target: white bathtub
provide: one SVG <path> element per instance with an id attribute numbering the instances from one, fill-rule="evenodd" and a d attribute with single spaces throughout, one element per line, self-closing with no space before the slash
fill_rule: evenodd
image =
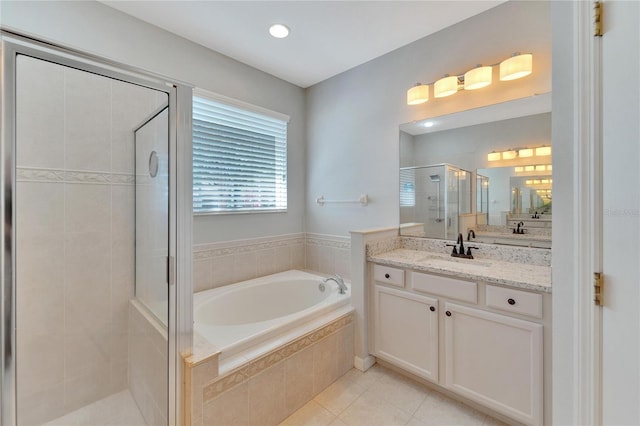
<path id="1" fill-rule="evenodd" d="M 339 294 L 338 287 L 334 281 L 326 282 L 324 292 L 318 288 L 325 276 L 293 270 L 200 292 L 194 294 L 194 330 L 221 352 L 220 361 L 250 350 L 255 351 L 256 346 L 269 342 L 280 344 L 285 340 L 294 338 L 353 309 L 350 305 L 350 284 L 346 294 Z"/>

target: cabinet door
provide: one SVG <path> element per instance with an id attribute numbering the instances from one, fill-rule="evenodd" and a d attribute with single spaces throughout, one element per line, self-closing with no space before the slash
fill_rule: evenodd
<path id="1" fill-rule="evenodd" d="M 463 396 L 476 401 L 523 423 L 535 425 L 541 424 L 543 409 L 543 364 L 542 325 L 457 305 L 446 303 L 444 320 L 445 340 L 445 386 Z"/>
<path id="2" fill-rule="evenodd" d="M 422 296 L 377 285 L 374 285 L 374 299 L 375 355 L 421 377 L 437 382 L 438 378 L 438 324 L 437 299 Z"/>

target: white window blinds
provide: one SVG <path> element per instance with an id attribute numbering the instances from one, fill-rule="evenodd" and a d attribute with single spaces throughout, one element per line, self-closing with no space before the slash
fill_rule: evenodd
<path id="1" fill-rule="evenodd" d="M 400 207 L 410 207 L 415 206 L 415 169 L 410 168 L 408 169 L 400 169 Z"/>
<path id="2" fill-rule="evenodd" d="M 287 121 L 194 95 L 193 100 L 193 205 L 195 213 L 265 211 L 281 211 L 287 209 Z"/>

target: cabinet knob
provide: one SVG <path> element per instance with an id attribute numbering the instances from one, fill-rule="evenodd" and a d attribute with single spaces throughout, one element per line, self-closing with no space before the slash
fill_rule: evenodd
<path id="1" fill-rule="evenodd" d="M 515 305 L 516 301 L 514 299 L 510 298 L 507 300 L 508 304 L 513 305 Z"/>
<path id="2" fill-rule="evenodd" d="M 431 312 L 435 312 L 436 308 L 434 306 L 430 306 L 430 308 L 429 308 Z"/>
<path id="3" fill-rule="evenodd" d="M 447 317 L 448 315 L 448 317 L 452 315 L 450 311 L 446 311 L 445 313 Z"/>
<path id="4" fill-rule="evenodd" d="M 389 279 L 390 278 L 390 274 L 386 273 L 385 276 L 386 279 Z"/>

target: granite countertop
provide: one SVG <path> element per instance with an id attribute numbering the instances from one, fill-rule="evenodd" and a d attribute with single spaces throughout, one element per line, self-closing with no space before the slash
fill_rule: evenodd
<path id="1" fill-rule="evenodd" d="M 369 256 L 367 260 L 378 264 L 410 269 L 422 272 L 434 273 L 472 281 L 477 281 L 514 287 L 541 292 L 551 293 L 551 268 L 547 266 L 541 266 L 490 259 L 475 258 L 473 259 L 455 258 L 445 254 L 424 251 L 404 249 L 397 249 L 385 253 Z"/>

